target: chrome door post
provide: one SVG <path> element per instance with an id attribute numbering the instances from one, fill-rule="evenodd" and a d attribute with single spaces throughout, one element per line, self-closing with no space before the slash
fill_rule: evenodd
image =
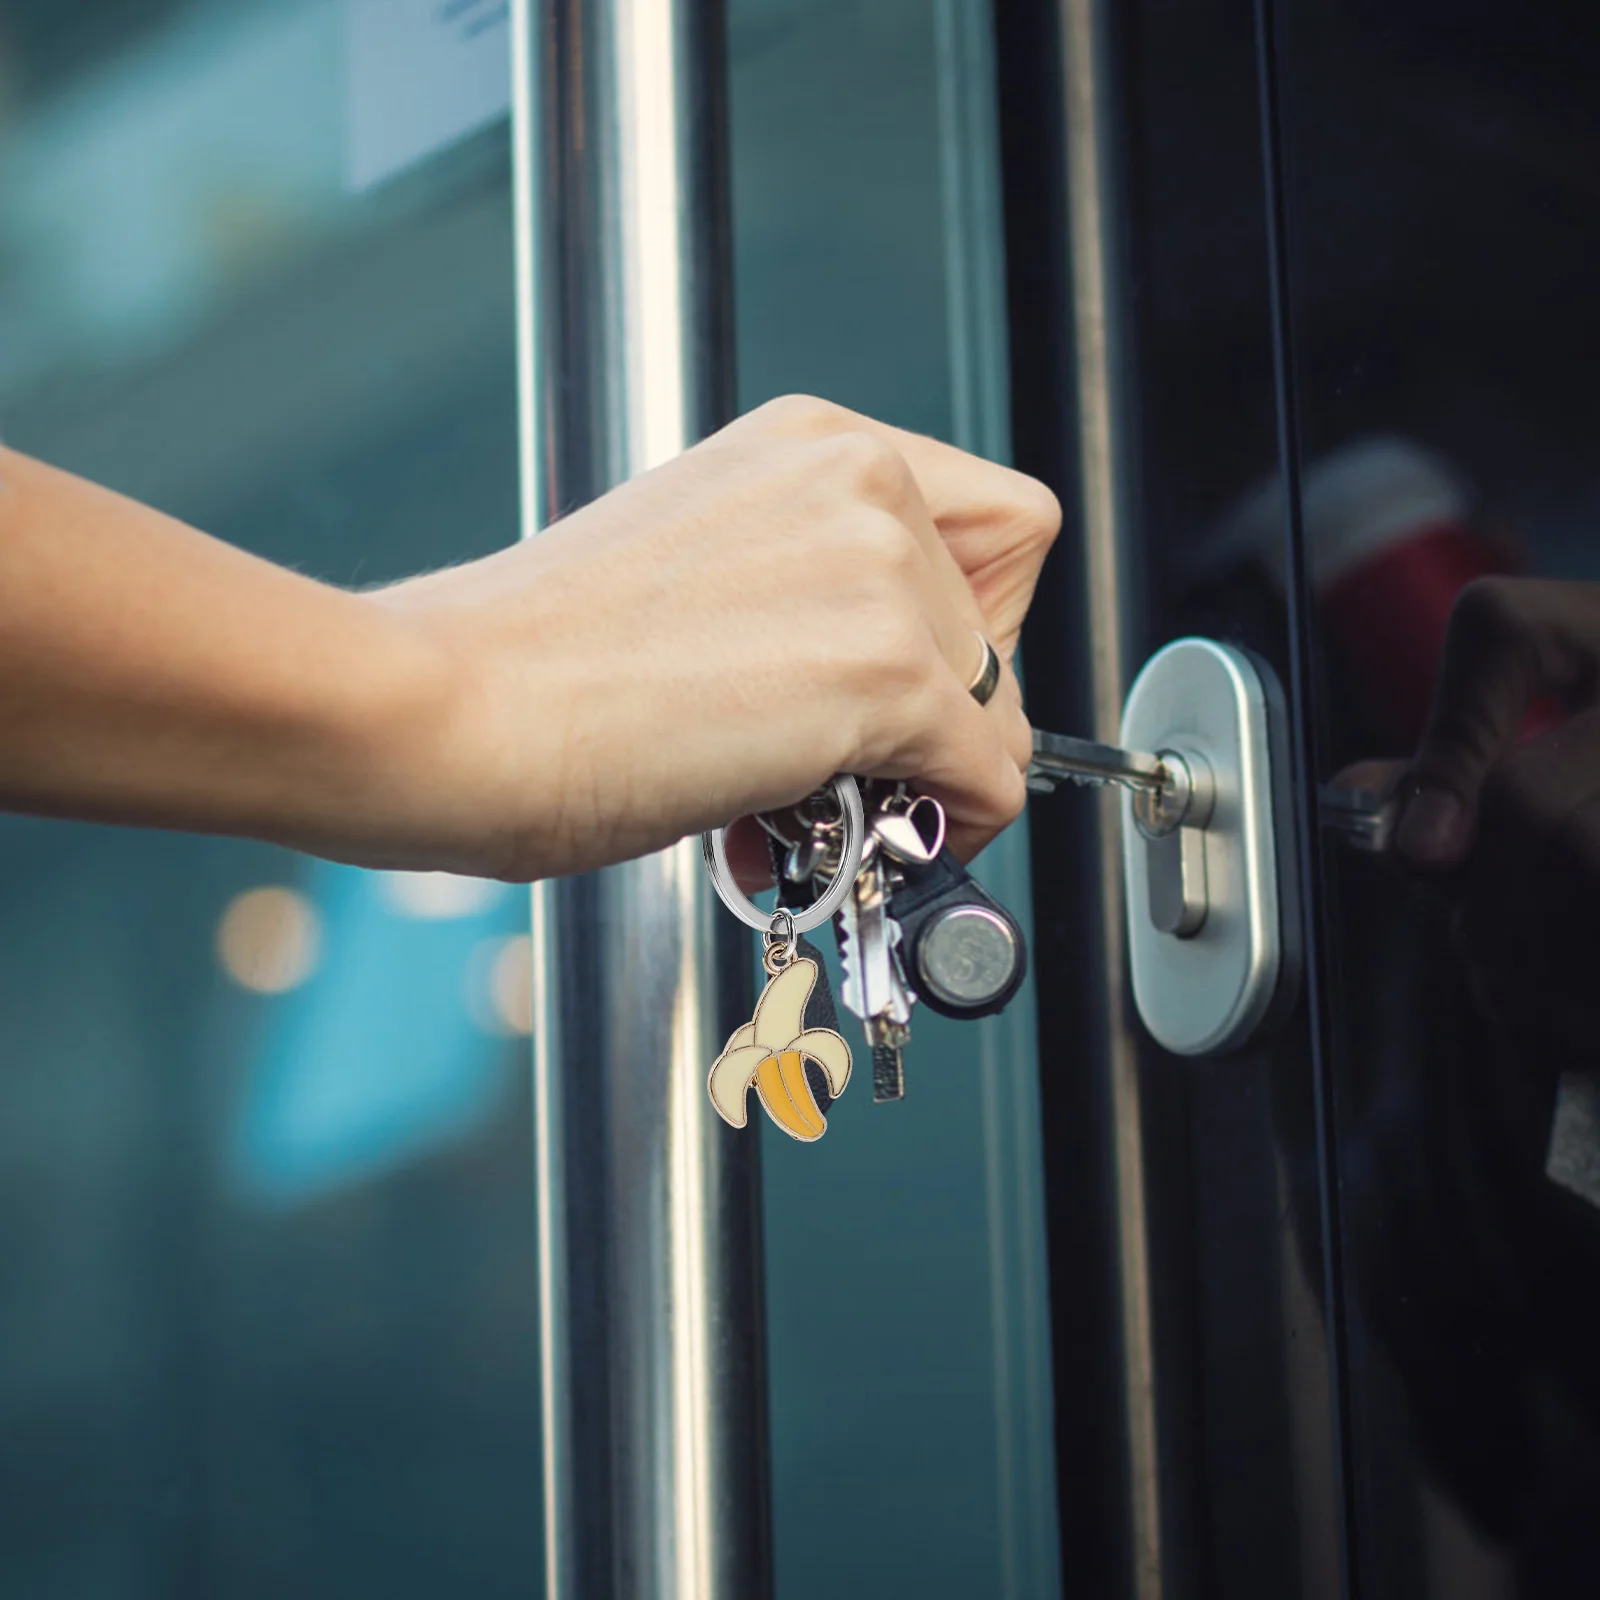
<path id="1" fill-rule="evenodd" d="M 1134 570 L 1135 516 L 1130 502 L 1133 452 L 1125 379 L 1128 315 L 1119 245 L 1118 130 L 1112 85 L 1113 0 L 1058 0 L 1066 174 L 1066 275 L 1071 301 L 1078 504 L 1073 508 L 1080 528 L 1085 632 L 1079 663 L 1090 703 L 1093 739 L 1116 744 L 1135 642 L 1130 636 L 1139 584 Z M 1090 938 L 1104 951 L 1104 1034 L 1099 1044 L 1107 1078 L 1121 1357 L 1122 1427 L 1130 1542 L 1129 1590 L 1136 1600 L 1158 1600 L 1166 1594 L 1143 1099 L 1136 1034 L 1127 1001 L 1120 799 L 1107 793 L 1100 798 L 1093 877 L 1099 896 Z"/>
<path id="2" fill-rule="evenodd" d="M 770 1588 L 757 1137 L 728 1130 L 706 1104 L 705 1074 L 749 997 L 748 951 L 731 920 L 719 916 L 695 845 L 682 845 L 647 859 L 534 891 L 536 1180 L 541 1264 L 546 1595 L 557 1600 L 760 1600 Z M 722 123 L 722 17 L 711 0 L 517 0 L 513 7 L 514 143 L 520 298 L 520 367 L 525 533 L 679 452 L 727 418 L 731 388 Z"/>

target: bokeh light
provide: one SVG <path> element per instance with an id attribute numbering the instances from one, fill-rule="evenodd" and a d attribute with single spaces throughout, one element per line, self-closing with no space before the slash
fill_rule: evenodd
<path id="1" fill-rule="evenodd" d="M 532 951 L 530 935 L 523 933 L 484 940 L 473 952 L 466 966 L 465 985 L 467 1009 L 474 1023 L 488 1033 L 523 1037 L 532 1033 Z"/>
<path id="2" fill-rule="evenodd" d="M 438 872 L 385 871 L 381 875 L 381 889 L 385 903 L 401 915 L 428 920 L 447 920 L 476 915 L 486 910 L 504 896 L 509 886 L 497 881 Z"/>
<path id="3" fill-rule="evenodd" d="M 315 908 L 305 895 L 287 886 L 265 885 L 242 892 L 228 904 L 219 922 L 216 937 L 217 958 L 228 975 L 242 987 L 261 994 L 281 994 L 296 988 L 314 972 L 321 949 L 321 923 Z"/>

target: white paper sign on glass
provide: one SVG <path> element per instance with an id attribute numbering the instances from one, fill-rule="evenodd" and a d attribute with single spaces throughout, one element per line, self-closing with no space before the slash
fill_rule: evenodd
<path id="1" fill-rule="evenodd" d="M 505 114 L 509 106 L 509 0 L 345 0 L 346 183 L 353 192 L 367 189 Z"/>

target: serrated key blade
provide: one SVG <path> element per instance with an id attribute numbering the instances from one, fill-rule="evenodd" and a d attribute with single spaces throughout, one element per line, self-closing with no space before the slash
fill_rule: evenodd
<path id="1" fill-rule="evenodd" d="M 839 1002 L 856 1017 L 864 1020 L 869 1015 L 865 1008 L 861 974 L 861 946 L 859 920 L 854 893 L 845 900 L 835 919 L 835 931 L 842 972 Z"/>

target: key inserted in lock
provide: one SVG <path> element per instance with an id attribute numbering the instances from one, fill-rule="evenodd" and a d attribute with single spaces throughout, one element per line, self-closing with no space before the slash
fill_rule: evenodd
<path id="1" fill-rule="evenodd" d="M 1161 752 L 1168 781 L 1152 800 L 1130 794 L 1124 801 L 1124 872 L 1129 920 L 1130 977 L 1140 1016 L 1156 1040 L 1177 1054 L 1209 1054 L 1239 1047 L 1256 1031 L 1299 968 L 1294 953 L 1299 918 L 1283 903 L 1294 887 L 1294 873 L 1280 871 L 1279 850 L 1293 839 L 1286 813 L 1282 762 L 1273 759 L 1283 702 L 1266 666 L 1232 646 L 1192 637 L 1165 646 L 1141 670 L 1125 702 L 1121 734 L 1129 748 Z"/>
<path id="2" fill-rule="evenodd" d="M 1148 847 L 1148 912 L 1156 929 L 1180 938 L 1192 937 L 1204 923 L 1207 911 L 1207 874 L 1202 835 L 1212 815 L 1215 787 L 1210 765 L 1201 754 L 1192 750 L 1135 751 L 1043 731 L 1035 731 L 1035 755 L 1029 770 L 1029 785 L 1037 792 L 1051 792 L 1062 780 L 1081 783 L 1116 783 L 1132 792 L 1131 816 Z"/>
<path id="3" fill-rule="evenodd" d="M 1296 975 L 1297 914 L 1285 902 L 1294 889 L 1294 873 L 1281 871 L 1277 852 L 1288 840 L 1275 821 L 1285 802 L 1273 749 L 1282 704 L 1269 669 L 1237 649 L 1205 639 L 1181 639 L 1147 662 L 1128 695 L 1121 732 L 1124 748 L 1038 733 L 1029 786 L 1046 791 L 1063 779 L 1120 785 L 1125 791 L 1123 841 L 1132 987 L 1141 1018 L 1157 1040 L 1175 1053 L 1200 1055 L 1238 1047 L 1255 1031 Z"/>
<path id="4" fill-rule="evenodd" d="M 1050 792 L 1062 781 L 1117 784 L 1130 790 L 1132 822 L 1146 842 L 1148 855 L 1147 891 L 1149 920 L 1159 931 L 1181 938 L 1193 937 L 1204 924 L 1207 912 L 1207 875 L 1203 833 L 1211 818 L 1216 788 L 1210 766 L 1201 753 L 1191 750 L 1134 751 L 1037 730 L 1028 784 L 1037 792 Z"/>
<path id="5" fill-rule="evenodd" d="M 1212 817 L 1216 786 L 1209 763 L 1197 751 L 1163 750 L 1159 755 L 1167 781 L 1160 790 L 1141 790 L 1133 795 L 1130 808 L 1134 825 L 1145 841 L 1147 902 L 1149 920 L 1158 931 L 1179 938 L 1192 938 L 1204 926 L 1208 911 L 1208 879 L 1204 833 Z"/>

